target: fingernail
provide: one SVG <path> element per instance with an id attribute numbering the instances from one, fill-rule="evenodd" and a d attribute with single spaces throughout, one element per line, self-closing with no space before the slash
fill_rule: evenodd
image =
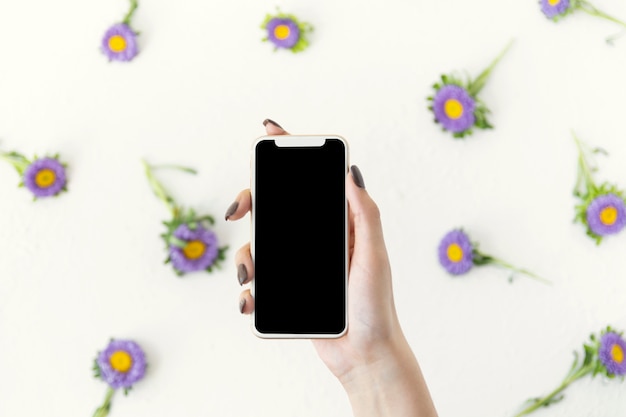
<path id="1" fill-rule="evenodd" d="M 350 169 L 354 183 L 360 188 L 365 189 L 365 186 L 363 178 L 361 173 L 359 169 L 356 165 L 352 165 Z"/>
<path id="2" fill-rule="evenodd" d="M 236 211 L 238 209 L 239 203 L 240 202 L 236 201 L 232 203 L 228 208 L 225 215 L 225 220 L 229 220 L 229 217 L 233 215 Z"/>
<path id="3" fill-rule="evenodd" d="M 246 303 L 246 299 L 245 298 L 241 298 L 239 302 L 239 310 L 243 315 L 244 308 Z"/>
<path id="4" fill-rule="evenodd" d="M 263 121 L 263 125 L 265 126 L 269 123 L 270 123 L 277 127 L 282 129 L 282 126 L 281 126 L 277 123 L 274 121 L 270 119 L 266 119 Z"/>
<path id="5" fill-rule="evenodd" d="M 237 274 L 238 280 L 240 285 L 242 285 L 247 281 L 248 277 L 247 269 L 245 265 L 243 264 L 239 264 L 237 270 Z"/>

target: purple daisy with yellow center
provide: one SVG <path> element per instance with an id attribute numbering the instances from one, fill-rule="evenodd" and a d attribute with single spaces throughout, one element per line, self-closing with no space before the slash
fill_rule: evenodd
<path id="1" fill-rule="evenodd" d="M 268 41 L 272 43 L 276 49 L 288 49 L 295 53 L 303 51 L 308 47 L 309 43 L 306 35 L 313 30 L 313 26 L 308 23 L 300 21 L 293 15 L 280 12 L 280 9 L 276 15 L 267 14 L 260 27 L 267 33 L 262 41 Z"/>
<path id="2" fill-rule="evenodd" d="M 599 169 L 592 157 L 596 154 L 608 154 L 605 150 L 599 148 L 591 149 L 574 135 L 574 139 L 578 148 L 578 176 L 574 190 L 574 196 L 578 197 L 581 202 L 575 208 L 576 215 L 574 220 L 586 225 L 586 234 L 595 240 L 596 244 L 600 244 L 604 236 L 613 235 L 622 231 L 626 225 L 626 194 L 615 185 L 605 182 L 598 185 L 592 175 Z"/>
<path id="3" fill-rule="evenodd" d="M 108 416 L 111 406 L 113 396 L 117 389 L 123 389 L 126 394 L 131 389 L 133 385 L 144 377 L 147 365 L 145 355 L 142 349 L 136 342 L 129 340 L 114 340 L 112 339 L 105 349 L 99 353 L 95 360 L 93 369 L 96 377 L 103 380 L 109 385 L 103 404 L 95 410 L 93 417 L 104 417 Z"/>
<path id="4" fill-rule="evenodd" d="M 65 189 L 66 183 L 66 175 L 65 168 L 61 162 L 54 158 L 47 158 L 37 159 L 28 166 L 24 173 L 23 180 L 25 186 L 33 193 L 36 198 L 55 196 Z"/>
<path id="5" fill-rule="evenodd" d="M 138 49 L 137 36 L 131 27 L 124 23 L 119 23 L 110 27 L 106 32 L 102 40 L 102 52 L 108 57 L 110 61 L 120 61 L 127 62 L 132 60 L 138 53 Z"/>
<path id="6" fill-rule="evenodd" d="M 217 235 L 208 227 L 216 223 L 211 215 L 198 216 L 193 209 L 185 209 L 177 204 L 174 199 L 157 179 L 154 174 L 154 168 L 171 168 L 185 172 L 195 174 L 196 170 L 189 168 L 169 165 L 163 166 L 153 166 L 143 161 L 147 178 L 155 195 L 167 206 L 171 213 L 173 219 L 162 222 L 168 230 L 161 235 L 166 245 L 168 256 L 165 263 L 171 263 L 174 270 L 179 276 L 192 272 L 201 271 L 212 272 L 214 267 L 219 267 L 221 261 L 225 260 L 225 253 L 228 247 L 219 247 Z"/>
<path id="7" fill-rule="evenodd" d="M 194 229 L 190 228 L 188 224 L 182 224 L 174 231 L 173 236 L 178 241 L 177 244 L 170 244 L 169 251 L 169 258 L 174 268 L 181 273 L 186 273 L 205 270 L 211 267 L 218 258 L 219 252 L 218 241 L 215 233 L 198 224 Z"/>
<path id="8" fill-rule="evenodd" d="M 510 279 L 511 283 L 515 273 L 523 274 L 540 281 L 549 284 L 549 281 L 525 269 L 517 267 L 509 263 L 479 251 L 477 243 L 472 243 L 468 235 L 461 229 L 454 229 L 446 234 L 442 239 L 438 247 L 438 257 L 440 263 L 449 274 L 456 275 L 461 275 L 466 273 L 474 266 L 480 266 L 492 264 L 505 268 L 512 272 Z"/>
<path id="9" fill-rule="evenodd" d="M 146 361 L 144 352 L 136 342 L 129 340 L 112 340 L 104 350 L 100 352 L 96 360 L 100 377 L 113 389 L 117 389 L 122 388 L 127 389 L 144 377 L 146 368 Z"/>
<path id="10" fill-rule="evenodd" d="M 612 332 L 606 332 L 600 339 L 600 346 L 598 351 L 598 355 L 601 362 L 605 367 L 608 373 L 613 375 L 620 376 L 626 375 L 626 342 L 618 333 Z"/>
<path id="11" fill-rule="evenodd" d="M 474 111 L 475 107 L 475 101 L 470 95 L 465 88 L 458 85 L 444 85 L 435 95 L 433 101 L 433 111 L 437 122 L 441 124 L 445 130 L 453 132 L 462 132 L 467 130 L 474 125 L 475 121 Z"/>
<path id="12" fill-rule="evenodd" d="M 9 152 L 0 152 L 0 158 L 8 162 L 15 168 L 22 180 L 18 186 L 24 186 L 34 195 L 34 199 L 55 196 L 62 192 L 67 190 L 66 165 L 60 162 L 58 154 L 51 157 L 47 157 L 39 158 L 35 156 L 32 161 L 22 154 L 15 151 Z"/>
<path id="13" fill-rule="evenodd" d="M 612 379 L 626 375 L 626 363 L 625 359 L 626 349 L 626 343 L 620 334 L 609 326 L 600 332 L 600 337 L 596 334 L 591 334 L 588 342 L 584 343 L 582 353 L 574 352 L 574 360 L 569 372 L 559 386 L 544 397 L 536 397 L 526 401 L 525 406 L 515 417 L 525 416 L 537 411 L 561 402 L 565 396 L 564 392 L 573 382 L 588 376 L 594 377 L 599 374 Z"/>
<path id="14" fill-rule="evenodd" d="M 117 61 L 126 62 L 130 61 L 136 57 L 139 51 L 137 39 L 137 34 L 131 26 L 131 20 L 138 6 L 138 0 L 130 0 L 130 8 L 126 15 L 120 23 L 116 23 L 107 30 L 104 35 L 101 42 L 101 51 L 108 57 L 110 61 Z"/>
<path id="15" fill-rule="evenodd" d="M 598 236 L 604 236 L 620 232 L 626 225 L 626 206 L 623 199 L 614 194 L 605 194 L 597 197 L 591 201 L 586 210 L 587 224 L 591 231 Z"/>
<path id="16" fill-rule="evenodd" d="M 300 30 L 297 23 L 288 18 L 275 17 L 270 20 L 266 26 L 268 39 L 271 42 L 278 48 L 292 48 L 298 41 L 300 34 Z"/>
<path id="17" fill-rule="evenodd" d="M 512 40 L 491 63 L 491 64 L 474 79 L 462 80 L 454 74 L 443 74 L 440 81 L 433 84 L 434 94 L 426 98 L 430 102 L 428 109 L 432 111 L 435 117 L 435 122 L 441 125 L 442 129 L 451 133 L 456 138 L 462 138 L 473 133 L 471 128 L 488 129 L 494 128 L 486 118 L 490 111 L 478 96 L 485 85 L 495 67 L 512 45 Z"/>
<path id="18" fill-rule="evenodd" d="M 542 11 L 548 19 L 553 19 L 558 16 L 566 14 L 570 6 L 570 0 L 541 0 L 540 2 Z"/>
<path id="19" fill-rule="evenodd" d="M 467 273 L 473 267 L 473 246 L 469 238 L 465 232 L 459 229 L 456 229 L 449 232 L 444 236 L 439 245 L 438 250 L 439 259 L 440 263 L 450 274 L 459 275 Z"/>
<path id="20" fill-rule="evenodd" d="M 539 3 L 543 14 L 549 19 L 556 22 L 567 15 L 579 10 L 593 16 L 610 21 L 626 29 L 626 22 L 619 19 L 602 11 L 586 0 L 540 0 Z M 620 34 L 611 36 L 606 39 L 607 43 L 611 44 L 618 37 L 622 35 Z"/>

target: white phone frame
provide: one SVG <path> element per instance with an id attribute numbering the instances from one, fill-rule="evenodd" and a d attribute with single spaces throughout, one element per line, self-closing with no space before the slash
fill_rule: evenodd
<path id="1" fill-rule="evenodd" d="M 253 144 L 251 154 L 251 160 L 250 187 L 252 200 L 251 213 L 251 240 L 250 247 L 253 264 L 255 261 L 255 207 L 256 185 L 255 177 L 256 167 L 255 151 L 258 144 L 263 141 L 270 140 L 275 141 L 277 146 L 294 147 L 317 146 L 321 146 L 325 143 L 326 139 L 334 139 L 339 140 L 343 143 L 345 151 L 344 158 L 344 162 L 346 175 L 348 174 L 349 152 L 348 143 L 343 137 L 336 135 L 270 135 L 257 138 Z M 251 315 L 251 328 L 253 333 L 260 338 L 271 339 L 330 339 L 339 338 L 345 335 L 348 330 L 348 288 L 349 254 L 348 241 L 349 237 L 348 210 L 348 203 L 346 196 L 344 207 L 344 222 L 345 228 L 344 232 L 345 240 L 344 244 L 345 254 L 344 276 L 345 310 L 344 315 L 345 321 L 343 331 L 337 334 L 289 334 L 267 333 L 259 332 L 255 325 L 255 312 L 253 311 Z M 251 294 L 254 299 L 255 293 L 255 279 L 253 278 L 251 282 Z"/>

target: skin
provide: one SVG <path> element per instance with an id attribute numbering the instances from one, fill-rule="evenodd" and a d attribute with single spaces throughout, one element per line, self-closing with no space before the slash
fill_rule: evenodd
<path id="1" fill-rule="evenodd" d="M 312 340 L 319 356 L 329 369 L 338 379 L 348 395 L 355 417 L 436 417 L 437 413 L 417 361 L 403 333 L 397 316 L 393 298 L 391 270 L 383 235 L 379 209 L 365 189 L 357 186 L 352 175 L 346 175 L 346 193 L 349 205 L 349 279 L 348 297 L 349 331 L 340 339 L 316 339 Z M 254 266 L 250 252 L 250 244 L 246 243 L 235 255 L 236 266 L 245 265 L 247 277 L 242 284 L 248 284 L 254 277 Z M 240 192 L 236 199 L 237 209 L 226 219 L 235 220 L 243 218 L 251 208 L 251 191 L 247 189 Z M 251 314 L 254 309 L 254 300 L 248 288 L 240 294 L 239 308 L 243 314 Z M 267 135 L 287 135 L 287 131 L 268 121 L 266 128 Z"/>

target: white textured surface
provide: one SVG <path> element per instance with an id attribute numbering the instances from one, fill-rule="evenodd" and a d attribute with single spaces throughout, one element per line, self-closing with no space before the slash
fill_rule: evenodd
<path id="1" fill-rule="evenodd" d="M 601 159 L 599 177 L 626 186 L 626 146 L 623 132 L 626 58 L 626 37 L 607 47 L 603 38 L 619 31 L 614 25 L 577 13 L 556 25 L 543 18 L 536 1 L 279 1 L 280 8 L 316 25 L 311 48 L 303 54 L 273 53 L 257 26 L 276 3 L 247 0 L 225 2 L 152 0 L 141 2 L 134 24 L 141 34 L 142 54 L 131 64 L 108 63 L 98 50 L 102 32 L 125 13 L 127 2 L 33 1 L 0 2 L 0 147 L 27 153 L 60 152 L 70 167 L 69 193 L 57 199 L 33 203 L 10 166 L 0 164 L 0 416 L 87 416 L 102 401 L 106 386 L 91 377 L 90 362 L 110 337 L 135 339 L 147 350 L 150 372 L 128 397 L 116 396 L 111 416 L 347 416 L 351 411 L 341 387 L 318 359 L 309 341 L 259 341 L 249 332 L 249 320 L 239 315 L 234 251 L 248 239 L 248 224 L 218 222 L 216 229 L 222 241 L 231 246 L 225 268 L 211 276 L 199 274 L 180 280 L 162 262 L 165 255 L 158 236 L 168 213 L 151 194 L 139 163 L 142 156 L 155 163 L 175 163 L 199 168 L 199 176 L 163 172 L 160 177 L 182 203 L 220 218 L 239 190 L 248 185 L 249 144 L 264 132 L 260 121 L 269 116 L 294 133 L 336 133 L 346 137 L 369 190 L 381 208 L 394 274 L 397 306 L 403 327 L 420 361 L 441 416 L 510 416 L 527 397 L 537 396 L 557 386 L 586 336 L 608 324 L 626 329 L 625 235 L 608 239 L 598 248 L 572 219 L 576 153 L 570 128 L 588 143 L 608 149 L 611 157 Z M 465 141 L 454 141 L 433 124 L 425 99 L 439 74 L 457 69 L 477 75 L 512 37 L 517 40 L 481 95 L 493 111 L 494 131 L 479 132 Z M 436 245 L 446 230 L 463 225 L 484 251 L 526 267 L 554 281 L 552 288 L 521 277 L 511 286 L 503 270 L 485 268 L 454 280 L 437 264 Z M 612 417 L 626 414 L 626 385 L 597 379 L 581 381 L 568 390 L 565 402 L 535 415 Z M 626 19 L 626 3 L 594 0 L 598 7 Z"/>

